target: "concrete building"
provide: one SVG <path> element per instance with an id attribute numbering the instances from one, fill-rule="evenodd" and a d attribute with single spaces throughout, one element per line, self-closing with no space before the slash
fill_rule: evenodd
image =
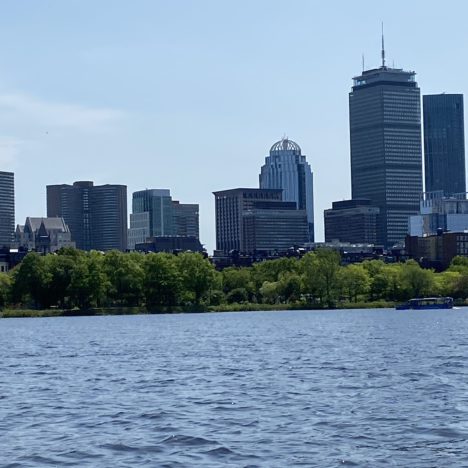
<path id="1" fill-rule="evenodd" d="M 149 238 L 171 236 L 182 236 L 199 238 L 199 204 L 185 204 L 172 200 L 170 190 L 166 189 L 147 189 L 140 191 L 134 192 L 132 200 L 132 213 L 130 216 L 130 227 L 128 231 L 128 249 L 134 250 L 136 245 L 143 243 Z"/>
<path id="2" fill-rule="evenodd" d="M 435 235 L 440 230 L 445 231 L 462 232 L 468 229 L 468 201 L 466 193 L 454 194 L 450 196 L 445 196 L 442 190 L 437 192 L 426 192 L 422 194 L 420 202 L 420 211 L 418 215 L 411 216 L 409 220 L 409 229 L 408 231 L 411 236 L 421 236 Z"/>
<path id="3" fill-rule="evenodd" d="M 18 225 L 15 234 L 15 242 L 18 246 L 28 250 L 44 253 L 54 252 L 64 247 L 76 247 L 76 243 L 71 240 L 71 233 L 63 218 L 43 218 L 27 217 L 24 225 Z"/>
<path id="4" fill-rule="evenodd" d="M 306 210 L 298 210 L 295 202 L 286 202 L 282 200 L 282 189 L 262 189 L 239 188 L 214 192 L 216 216 L 216 249 L 226 252 L 234 250 L 244 253 L 267 252 L 282 251 L 296 245 L 301 245 L 308 241 L 309 233 Z"/>
<path id="5" fill-rule="evenodd" d="M 12 244 L 15 228 L 15 206 L 14 183 L 14 173 L 0 171 L 0 247 L 4 246 L 8 247 Z"/>
<path id="6" fill-rule="evenodd" d="M 282 189 L 282 200 L 295 203 L 297 209 L 306 211 L 308 223 L 309 241 L 313 242 L 314 238 L 314 209 L 313 186 L 313 175 L 310 165 L 306 160 L 306 156 L 302 155 L 300 146 L 294 141 L 285 138 L 275 143 L 270 149 L 269 155 L 265 159 L 265 163 L 261 168 L 261 172 L 259 178 L 259 185 L 261 189 Z"/>
<path id="7" fill-rule="evenodd" d="M 442 191 L 446 196 L 466 192 L 465 150 L 464 131 L 464 107 L 462 94 L 441 94 L 437 95 L 423 95 L 424 150 L 425 158 L 425 192 Z"/>
<path id="8" fill-rule="evenodd" d="M 377 244 L 377 230 L 378 218 L 380 210 L 378 207 L 372 206 L 370 200 L 366 199 L 356 199 L 333 202 L 332 208 L 324 211 L 325 238 L 325 242 L 339 241 L 354 244 Z"/>
<path id="9" fill-rule="evenodd" d="M 47 186 L 47 217 L 63 217 L 71 232 L 72 238 L 78 249 L 106 251 L 114 249 L 125 250 L 127 246 L 127 188 L 123 185 L 109 185 L 96 186 L 90 181 L 80 181 L 70 185 L 65 184 Z"/>
<path id="10" fill-rule="evenodd" d="M 355 77 L 352 89 L 349 95 L 352 192 L 352 199 L 368 198 L 380 211 L 377 234 L 377 242 L 387 248 L 404 241 L 408 225 L 408 217 L 418 213 L 420 195 L 422 191 L 422 164 L 420 90 L 415 80 L 415 72 L 386 67 L 384 50 L 382 50 L 382 64 L 379 68 L 363 71 L 361 75 Z"/>

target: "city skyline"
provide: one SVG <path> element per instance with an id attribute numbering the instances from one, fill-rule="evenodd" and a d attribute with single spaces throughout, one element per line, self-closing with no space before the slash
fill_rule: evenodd
<path id="1" fill-rule="evenodd" d="M 121 2 L 101 2 L 97 5 L 87 1 L 65 5 L 54 2 L 22 8 L 15 2 L 5 2 L 1 23 L 0 70 L 0 101 L 2 124 L 0 143 L 0 170 L 15 172 L 16 194 L 16 224 L 31 216 L 45 215 L 45 185 L 92 179 L 98 184 L 115 183 L 128 185 L 128 194 L 145 187 L 170 187 L 176 198 L 200 204 L 200 238 L 210 251 L 214 246 L 214 205 L 211 192 L 232 186 L 256 186 L 259 167 L 270 144 L 285 134 L 301 144 L 315 175 L 315 208 L 316 240 L 323 239 L 323 212 L 333 201 L 350 198 L 349 142 L 347 94 L 365 54 L 365 69 L 379 66 L 380 22 L 385 21 L 388 64 L 416 71 L 421 94 L 466 93 L 466 65 L 456 58 L 462 54 L 466 36 L 461 17 L 467 8 L 462 2 L 452 2 L 435 14 L 435 4 L 405 5 L 404 17 L 395 6 L 378 6 L 364 1 L 357 12 L 354 5 L 342 5 L 340 9 L 300 1 L 289 7 L 281 2 L 242 3 L 229 6 L 208 2 L 180 6 L 141 1 L 138 10 Z M 295 34 L 277 35 L 279 26 Z M 270 73 L 271 67 L 279 67 L 280 73 Z M 437 27 L 441 35 L 428 34 Z M 86 36 L 80 24 L 86 21 Z"/>

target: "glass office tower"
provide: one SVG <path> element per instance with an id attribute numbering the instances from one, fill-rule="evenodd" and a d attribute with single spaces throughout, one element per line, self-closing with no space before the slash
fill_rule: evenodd
<path id="1" fill-rule="evenodd" d="M 464 131 L 464 107 L 462 94 L 441 94 L 437 95 L 423 95 L 424 152 L 425 156 L 425 192 L 442 191 L 446 196 L 466 192 L 465 152 Z"/>

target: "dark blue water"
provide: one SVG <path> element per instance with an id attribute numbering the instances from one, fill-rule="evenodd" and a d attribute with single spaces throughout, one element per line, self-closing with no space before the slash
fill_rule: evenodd
<path id="1" fill-rule="evenodd" d="M 371 311 L 278 312 L 24 319 L 0 319 L 0 466 L 19 467 L 69 466 L 90 467 L 159 467 L 198 466 L 203 467 L 368 466 L 443 467 L 468 465 L 468 309 L 448 311 Z"/>

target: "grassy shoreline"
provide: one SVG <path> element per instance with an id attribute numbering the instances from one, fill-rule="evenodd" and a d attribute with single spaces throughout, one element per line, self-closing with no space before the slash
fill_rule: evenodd
<path id="1" fill-rule="evenodd" d="M 308 310 L 363 309 L 394 308 L 395 302 L 377 301 L 375 302 L 341 303 L 331 308 L 314 305 L 300 303 L 296 304 L 269 304 L 247 303 L 224 304 L 216 306 L 198 307 L 167 307 L 156 310 L 149 311 L 145 308 L 139 307 L 113 307 L 84 310 L 75 309 L 71 310 L 67 310 L 54 308 L 48 309 L 5 309 L 0 312 L 0 318 L 30 318 L 53 317 L 94 316 L 121 315 L 144 315 L 153 314 L 186 313 L 237 312 L 260 311 Z"/>

